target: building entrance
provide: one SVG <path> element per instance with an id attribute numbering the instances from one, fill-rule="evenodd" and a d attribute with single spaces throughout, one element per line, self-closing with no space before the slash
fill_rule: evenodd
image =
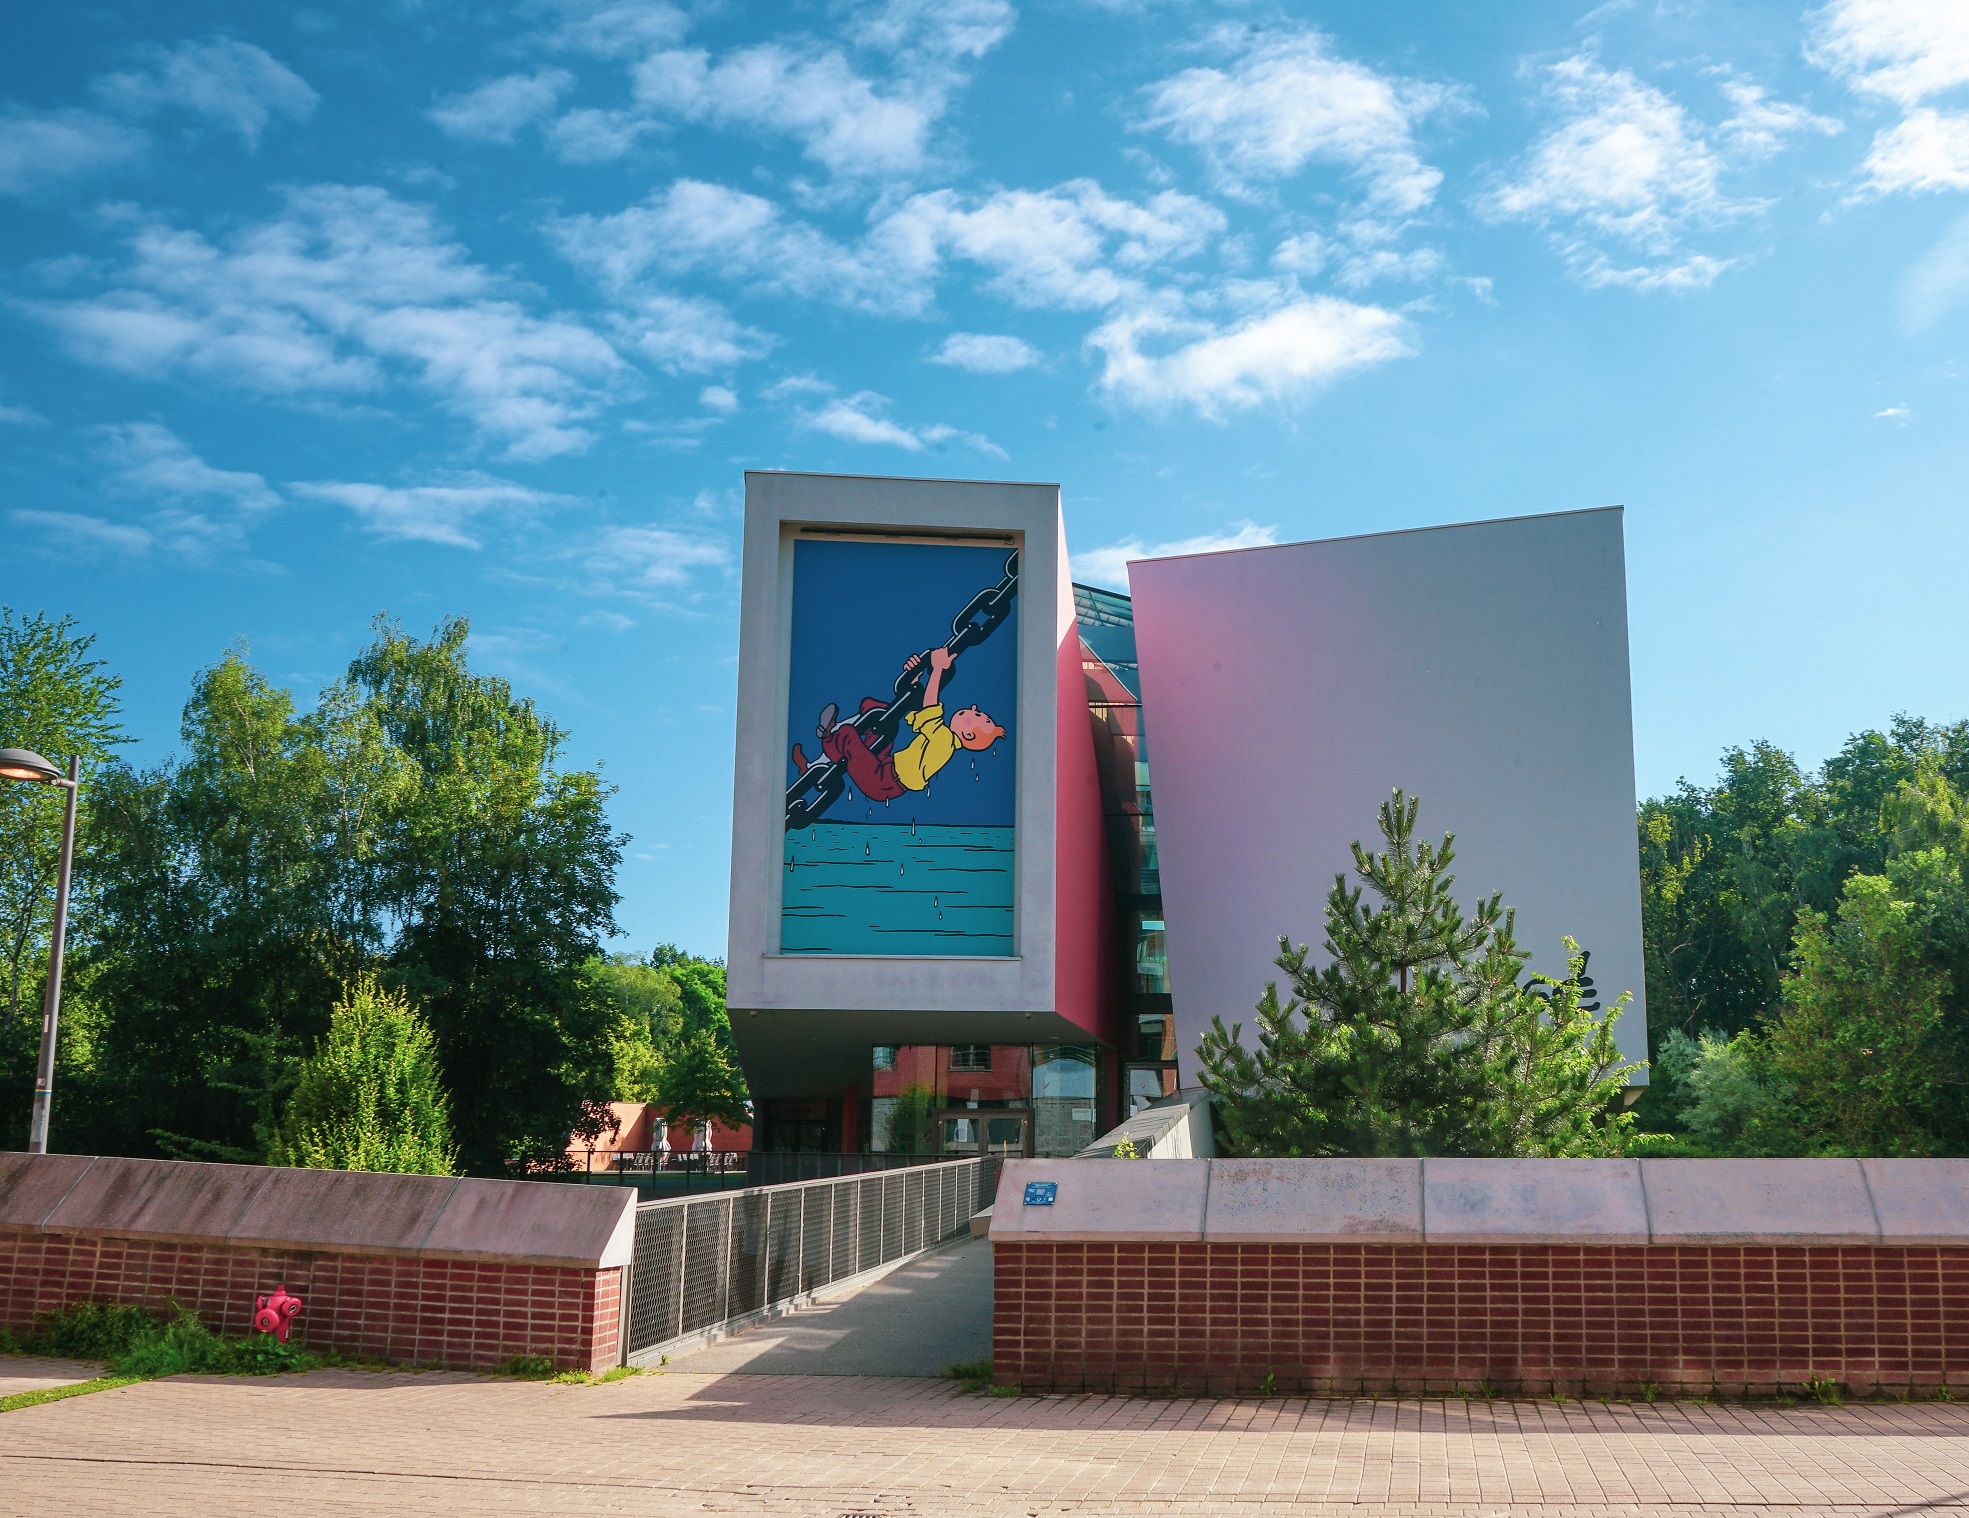
<path id="1" fill-rule="evenodd" d="M 1032 1152 L 1033 1113 L 1028 1109 L 981 1109 L 940 1109 L 935 1115 L 940 1152 L 954 1158 L 988 1153 L 1003 1158 L 1029 1156 Z"/>

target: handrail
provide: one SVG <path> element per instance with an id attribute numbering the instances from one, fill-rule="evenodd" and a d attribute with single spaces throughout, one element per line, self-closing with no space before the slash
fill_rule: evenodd
<path id="1" fill-rule="evenodd" d="M 975 1157 L 845 1176 L 643 1201 L 636 1208 L 635 1247 L 626 1297 L 625 1364 L 656 1363 L 666 1352 L 792 1305 L 822 1288 L 899 1261 L 967 1231 L 971 1217 L 992 1201 L 998 1166 L 992 1157 Z"/>

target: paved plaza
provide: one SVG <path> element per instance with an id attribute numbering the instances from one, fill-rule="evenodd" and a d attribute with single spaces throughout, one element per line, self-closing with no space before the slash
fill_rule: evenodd
<path id="1" fill-rule="evenodd" d="M 460 1374 L 336 1371 L 268 1378 L 186 1378 L 146 1383 L 0 1415 L 0 1513 L 145 1514 L 381 1513 L 770 1514 L 801 1518 L 919 1515 L 1031 1518 L 1041 1515 L 1439 1515 L 1443 1518 L 1836 1514 L 1870 1518 L 1969 1510 L 1969 1404 L 1819 1406 L 1423 1401 L 1218 1400 L 968 1395 L 931 1372 L 989 1344 L 990 1246 L 969 1242 L 930 1253 L 850 1292 L 678 1359 L 663 1372 L 582 1388 Z M 89 1366 L 0 1358 L 0 1385 L 12 1392 L 90 1373 Z"/>
<path id="2" fill-rule="evenodd" d="M 887 1515 L 1321 1514 L 1538 1515 L 1909 1514 L 1969 1509 L 1969 1407 L 1957 1404 L 1778 1407 L 1521 1403 L 1148 1400 L 1110 1397 L 992 1398 L 926 1378 L 708 1374 L 676 1370 L 599 1386 L 563 1387 L 461 1375 L 326 1371 L 297 1377 L 157 1381 L 0 1415 L 0 1511 L 77 1514 L 496 1513 Z"/>

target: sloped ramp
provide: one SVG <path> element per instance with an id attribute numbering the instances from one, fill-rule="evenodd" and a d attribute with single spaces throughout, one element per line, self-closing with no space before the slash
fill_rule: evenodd
<path id="1" fill-rule="evenodd" d="M 987 1359 L 991 1352 L 992 1302 L 991 1246 L 986 1239 L 967 1237 L 912 1259 L 876 1279 L 673 1359 L 675 1369 L 696 1373 L 731 1374 L 939 1377 L 952 1364 Z"/>

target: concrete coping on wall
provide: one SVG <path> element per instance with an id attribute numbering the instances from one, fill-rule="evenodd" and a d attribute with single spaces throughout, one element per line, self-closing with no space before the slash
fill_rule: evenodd
<path id="1" fill-rule="evenodd" d="M 211 1245 L 582 1268 L 622 1267 L 632 1259 L 637 1192 L 632 1188 L 69 1155 L 0 1154 L 0 1233 L 98 1236 Z"/>
<path id="2" fill-rule="evenodd" d="M 1751 1245 L 1791 1246 L 1969 1244 L 1969 1159 L 1246 1159 L 1121 1161 L 1077 1158 L 1013 1160 L 1005 1166 L 989 1234 L 993 1241 L 1420 1244 Z M 1026 1203 L 1031 1182 L 1053 1182 L 1052 1201 Z"/>

